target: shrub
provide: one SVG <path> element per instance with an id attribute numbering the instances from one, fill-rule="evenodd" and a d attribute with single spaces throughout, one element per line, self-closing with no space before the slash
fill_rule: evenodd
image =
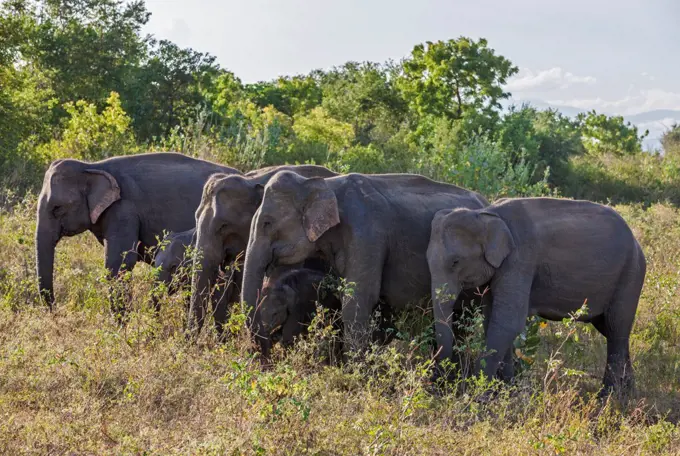
<path id="1" fill-rule="evenodd" d="M 99 113 L 95 104 L 82 100 L 75 103 L 70 102 L 63 105 L 70 117 L 66 122 L 66 127 L 62 134 L 60 139 L 53 140 L 38 147 L 38 153 L 44 157 L 47 162 L 62 158 L 73 158 L 94 161 L 120 155 L 132 154 L 138 151 L 134 135 L 130 128 L 131 119 L 122 108 L 119 95 L 112 91 L 107 101 L 107 107 Z"/>
<path id="2" fill-rule="evenodd" d="M 457 150 L 447 147 L 434 151 L 429 155 L 422 156 L 417 164 L 418 170 L 434 179 L 452 183 L 460 186 L 478 191 L 491 199 L 503 196 L 537 196 L 551 194 L 547 182 L 548 171 L 539 182 L 533 182 L 534 167 L 525 161 L 524 152 L 514 153 L 505 150 L 497 143 L 485 138 L 479 138 Z M 512 158 L 516 154 L 519 158 L 515 164 Z"/>

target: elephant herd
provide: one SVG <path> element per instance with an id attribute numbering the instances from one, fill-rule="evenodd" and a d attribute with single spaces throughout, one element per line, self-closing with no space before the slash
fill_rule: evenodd
<path id="1" fill-rule="evenodd" d="M 343 350 L 361 351 L 373 340 L 387 341 L 387 331 L 376 330 L 371 323 L 377 308 L 386 316 L 431 297 L 438 361 L 457 360 L 454 346 L 461 335 L 454 323 L 479 288 L 489 290 L 481 296 L 487 352 L 477 363 L 477 371 L 508 380 L 514 376 L 511 347 L 531 314 L 555 321 L 572 315 L 587 302 L 586 310 L 578 314 L 579 320 L 592 323 L 608 342 L 603 391 L 632 388 L 633 376 L 629 353 L 629 339 L 646 271 L 645 256 L 629 227 L 613 209 L 592 202 L 547 198 L 504 199 L 491 204 L 481 194 L 414 174 L 340 175 L 320 166 L 308 165 L 270 167 L 243 174 L 236 169 L 174 153 L 151 153 L 87 163 L 71 159 L 54 161 L 46 172 L 38 203 L 36 235 L 36 259 L 40 294 L 51 307 L 54 301 L 53 272 L 55 246 L 61 238 L 90 230 L 105 247 L 105 265 L 112 278 L 141 260 L 158 267 L 159 279 L 169 284 L 180 264 L 190 264 L 191 288 L 188 327 L 198 332 L 211 309 L 218 328 L 226 321 L 229 305 L 240 300 L 249 305 L 249 325 L 265 359 L 275 338 L 288 345 L 305 330 L 319 304 L 340 313 Z M 339 297 L 331 293 L 320 297 L 318 287 L 327 275 L 342 279 L 352 289 Z M 165 246 L 157 249 L 158 240 L 170 231 Z M 243 257 L 243 267 L 234 266 Z"/>

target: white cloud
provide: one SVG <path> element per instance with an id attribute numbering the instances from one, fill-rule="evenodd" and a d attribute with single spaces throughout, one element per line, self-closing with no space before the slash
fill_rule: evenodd
<path id="1" fill-rule="evenodd" d="M 559 89 L 565 89 L 577 84 L 584 84 L 591 85 L 596 83 L 596 78 L 591 76 L 577 76 L 570 72 L 565 71 L 560 67 L 555 67 L 546 70 L 535 72 L 527 68 L 522 68 L 519 73 L 508 82 L 506 89 L 512 92 L 545 91 Z"/>
<path id="2" fill-rule="evenodd" d="M 650 89 L 646 90 L 641 90 L 636 94 L 627 96 L 617 100 L 606 100 L 601 98 L 587 99 L 557 100 L 549 100 L 548 104 L 567 106 L 587 110 L 594 109 L 599 111 L 621 115 L 632 115 L 647 111 L 662 109 L 676 110 L 680 110 L 680 93 L 670 92 L 660 89 Z"/>

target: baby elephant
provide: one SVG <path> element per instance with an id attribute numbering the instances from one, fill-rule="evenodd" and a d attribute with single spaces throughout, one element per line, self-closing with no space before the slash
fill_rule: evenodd
<path id="1" fill-rule="evenodd" d="M 179 288 L 190 284 L 190 277 L 188 271 L 183 277 L 173 280 L 173 277 L 176 273 L 179 267 L 190 263 L 185 262 L 185 250 L 193 243 L 196 229 L 193 228 L 186 231 L 175 233 L 171 233 L 167 236 L 165 241 L 160 244 L 165 247 L 160 247 L 156 253 L 154 259 L 154 266 L 160 268 L 158 278 L 159 280 L 167 285 L 169 294 L 174 294 Z"/>
<path id="2" fill-rule="evenodd" d="M 479 364 L 488 378 L 492 377 L 516 337 L 523 329 L 527 316 L 536 314 L 550 320 L 560 320 L 577 311 L 586 303 L 587 311 L 578 320 L 591 323 L 607 340 L 607 364 L 604 376 L 604 394 L 616 389 L 627 390 L 633 386 L 633 374 L 629 354 L 629 338 L 646 272 L 646 261 L 640 246 L 624 220 L 612 209 L 592 202 L 545 198 L 520 198 L 501 200 L 483 209 L 474 210 L 462 209 L 439 211 L 434 218 L 427 255 L 431 277 L 437 342 L 441 360 L 452 356 L 452 334 L 450 318 L 453 310 L 453 297 L 462 290 L 489 284 L 493 301 L 485 319 L 486 345 L 489 352 Z"/>
<path id="3" fill-rule="evenodd" d="M 315 314 L 317 301 L 322 307 L 337 311 L 341 311 L 341 300 L 329 290 L 323 290 L 321 286 L 326 274 L 318 270 L 302 268 L 300 269 L 278 269 L 273 276 L 267 277 L 263 286 L 263 298 L 260 305 L 261 322 L 265 334 L 269 335 L 280 332 L 280 341 L 285 346 L 291 345 L 296 337 L 304 332 Z M 263 357 L 267 357 L 270 347 L 270 342 L 260 341 Z"/>
<path id="4" fill-rule="evenodd" d="M 265 278 L 262 290 L 263 298 L 260 302 L 260 322 L 266 335 L 279 334 L 278 340 L 285 346 L 291 346 L 296 336 L 305 333 L 317 310 L 316 303 L 326 309 L 339 313 L 342 308 L 342 301 L 329 289 L 324 289 L 322 281 L 330 275 L 319 270 L 305 267 L 301 268 L 278 268 L 273 275 Z M 394 336 L 389 308 L 380 301 L 372 314 L 376 325 L 372 334 L 372 340 L 381 344 L 388 344 Z M 271 347 L 270 338 L 259 342 L 264 358 L 268 358 Z M 333 344 L 332 350 L 335 357 L 340 357 L 342 350 L 341 341 L 337 340 Z M 342 321 L 338 317 L 334 322 L 334 328 L 342 331 Z"/>

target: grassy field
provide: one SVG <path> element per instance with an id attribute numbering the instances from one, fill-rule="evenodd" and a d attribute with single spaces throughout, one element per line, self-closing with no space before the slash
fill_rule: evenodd
<path id="1" fill-rule="evenodd" d="M 636 206 L 616 206 L 633 228 L 647 255 L 648 272 L 631 341 L 638 390 L 629 401 L 600 403 L 594 397 L 600 385 L 606 354 L 604 340 L 590 325 L 555 323 L 540 326 L 540 342 L 532 363 L 513 387 L 502 388 L 499 396 L 487 406 L 475 400 L 484 385 L 470 381 L 463 393 L 432 394 L 427 381 L 429 361 L 422 348 L 408 336 L 370 353 L 364 361 L 329 367 L 316 359 L 319 348 L 313 337 L 300 342 L 293 351 L 277 351 L 274 368 L 262 369 L 243 327 L 243 313 L 235 312 L 231 322 L 232 338 L 219 344 L 213 334 L 203 334 L 198 343 L 189 343 L 183 333 L 183 297 L 163 297 L 162 313 L 155 317 L 149 308 L 153 270 L 141 265 L 132 273 L 132 310 L 129 325 L 120 329 L 108 312 L 107 285 L 103 279 L 103 249 L 90 233 L 64 240 L 58 247 L 55 267 L 57 306 L 51 313 L 38 304 L 34 274 L 33 232 L 35 224 L 34 199 L 0 212 L 0 454 L 316 454 L 320 455 L 555 454 L 680 454 L 680 262 L 680 212 L 671 206 L 656 204 L 646 210 Z"/>

